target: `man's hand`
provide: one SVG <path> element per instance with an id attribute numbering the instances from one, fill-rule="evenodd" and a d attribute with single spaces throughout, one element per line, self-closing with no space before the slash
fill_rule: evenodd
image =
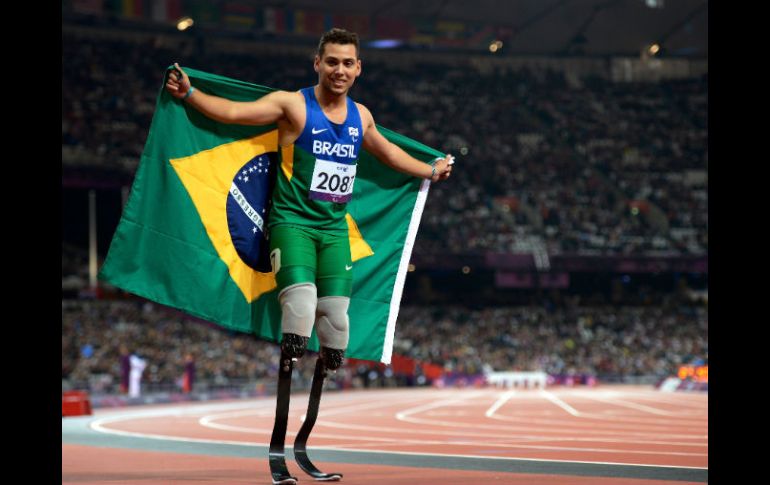
<path id="1" fill-rule="evenodd" d="M 452 170 L 452 164 L 454 164 L 454 157 L 450 154 L 448 154 L 443 158 L 438 159 L 434 165 L 435 170 L 436 168 L 436 173 L 431 179 L 432 182 L 442 181 L 447 179 L 450 175 Z"/>
<path id="2" fill-rule="evenodd" d="M 188 92 L 191 86 L 190 80 L 186 73 L 179 67 L 178 63 L 174 63 L 174 68 L 170 70 L 167 76 L 166 87 L 167 91 L 174 97 L 181 100 Z"/>

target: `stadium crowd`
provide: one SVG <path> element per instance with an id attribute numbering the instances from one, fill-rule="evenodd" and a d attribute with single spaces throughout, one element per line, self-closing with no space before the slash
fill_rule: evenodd
<path id="1" fill-rule="evenodd" d="M 477 375 L 490 371 L 541 370 L 553 375 L 578 374 L 613 380 L 642 376 L 661 378 L 675 374 L 678 367 L 698 359 L 708 359 L 708 318 L 706 308 L 698 305 L 646 306 L 578 306 L 569 302 L 560 306 L 489 307 L 478 311 L 459 306 L 406 306 L 401 309 L 394 346 L 395 353 L 423 362 L 440 365 L 448 372 Z M 143 300 L 93 300 L 63 299 L 62 304 L 62 378 L 68 385 L 113 390 L 117 387 L 120 375 L 119 356 L 120 345 L 130 341 L 132 350 L 148 361 L 145 382 L 156 388 L 178 388 L 187 352 L 195 357 L 199 381 L 216 386 L 273 379 L 278 371 L 279 346 L 195 319 L 175 310 Z M 303 386 L 310 382 L 314 358 L 305 358 L 295 379 Z M 361 370 L 346 368 L 336 379 L 350 379 Z"/>
<path id="2" fill-rule="evenodd" d="M 526 252 L 541 248 L 552 254 L 708 254 L 707 181 L 707 77 L 647 83 L 617 83 L 597 77 L 581 79 L 548 70 L 496 68 L 483 72 L 468 64 L 415 64 L 401 67 L 368 60 L 364 49 L 364 70 L 351 95 L 371 109 L 378 123 L 434 147 L 455 154 L 459 162 L 450 184 L 436 184 L 427 204 L 415 250 L 417 254 L 434 252 L 439 248 L 456 253 L 479 252 Z M 86 41 L 69 34 L 63 34 L 62 152 L 65 175 L 93 171 L 129 175 L 135 172 L 152 117 L 155 99 L 161 86 L 163 68 L 173 62 L 230 77 L 293 91 L 315 82 L 309 56 L 254 56 L 198 52 L 192 43 L 173 49 L 158 38 L 141 42 L 112 40 Z"/>
<path id="3" fill-rule="evenodd" d="M 651 376 L 662 377 L 674 374 L 679 366 L 708 355 L 707 332 L 708 320 L 705 308 L 688 306 L 669 309 L 657 307 L 576 306 L 568 305 L 560 308 L 547 308 L 543 306 L 493 307 L 477 310 L 460 307 L 406 307 L 401 310 L 394 351 L 422 361 L 441 363 L 446 370 L 475 375 L 489 369 L 497 371 L 522 371 L 541 370 L 552 375 L 588 375 L 614 379 L 630 376 Z"/>
<path id="4" fill-rule="evenodd" d="M 245 380 L 274 375 L 277 370 L 279 352 L 274 344 L 260 343 L 246 335 L 227 331 L 168 308 L 143 300 L 94 301 L 62 299 L 62 377 L 71 383 L 94 387 L 94 380 L 106 376 L 108 388 L 118 387 L 120 372 L 120 346 L 130 342 L 130 351 L 139 355 L 148 362 L 145 378 L 146 384 L 174 386 L 182 375 L 185 354 L 191 354 L 195 359 L 198 379 L 216 384 L 227 384 L 231 379 Z"/>

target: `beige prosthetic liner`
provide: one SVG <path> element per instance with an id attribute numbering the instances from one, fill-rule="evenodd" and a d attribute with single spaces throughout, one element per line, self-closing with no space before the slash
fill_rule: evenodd
<path id="1" fill-rule="evenodd" d="M 317 300 L 317 290 L 315 285 L 311 283 L 301 283 L 289 286 L 282 291 L 279 296 L 282 312 L 282 318 L 281 322 L 283 335 L 294 334 L 309 338 L 311 334 L 315 320 Z"/>
<path id="2" fill-rule="evenodd" d="M 343 351 L 347 348 L 349 337 L 349 320 L 347 312 L 350 304 L 350 298 L 341 296 L 329 296 L 318 299 L 316 315 L 316 330 L 321 346 Z"/>

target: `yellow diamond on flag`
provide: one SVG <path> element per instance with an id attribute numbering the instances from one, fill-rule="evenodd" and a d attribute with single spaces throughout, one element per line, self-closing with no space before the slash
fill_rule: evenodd
<path id="1" fill-rule="evenodd" d="M 261 295 L 276 288 L 274 273 L 263 273 L 256 271 L 245 263 L 238 254 L 232 240 L 228 226 L 226 206 L 231 185 L 237 173 L 244 164 L 255 157 L 268 152 L 275 152 L 277 148 L 277 129 L 262 135 L 221 145 L 187 157 L 169 160 L 176 171 L 193 202 L 209 237 L 221 260 L 227 265 L 230 275 L 248 302 L 254 301 Z"/>

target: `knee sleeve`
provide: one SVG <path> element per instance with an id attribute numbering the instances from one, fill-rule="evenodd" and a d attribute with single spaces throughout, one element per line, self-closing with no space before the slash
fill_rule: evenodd
<path id="1" fill-rule="evenodd" d="M 333 349 L 344 350 L 347 348 L 349 336 L 349 321 L 347 312 L 350 301 L 349 297 L 335 296 L 321 297 L 318 301 L 316 316 L 316 330 L 321 346 Z"/>
<path id="2" fill-rule="evenodd" d="M 291 286 L 283 290 L 279 296 L 282 313 L 281 325 L 283 334 L 295 334 L 304 337 L 310 337 L 313 328 L 316 312 L 317 299 L 316 294 L 316 287 L 312 284 L 304 283 Z"/>

